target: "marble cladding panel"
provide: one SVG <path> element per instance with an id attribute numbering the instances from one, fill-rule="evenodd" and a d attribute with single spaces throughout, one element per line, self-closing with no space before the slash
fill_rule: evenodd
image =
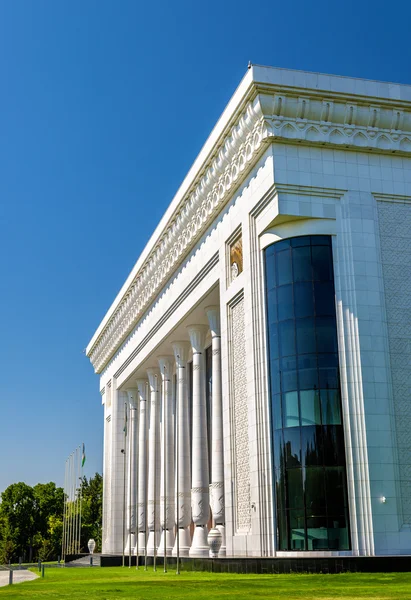
<path id="1" fill-rule="evenodd" d="M 231 357 L 232 363 L 233 383 L 232 387 L 233 403 L 234 443 L 235 469 L 236 499 L 236 528 L 241 531 L 250 530 L 251 524 L 250 475 L 248 421 L 247 386 L 246 355 L 244 297 L 231 308 L 231 328 L 232 352 Z"/>
<path id="2" fill-rule="evenodd" d="M 385 295 L 394 405 L 398 450 L 400 482 L 404 523 L 411 524 L 411 498 L 409 487 L 411 472 L 411 430 L 410 426 L 411 408 L 410 400 L 411 396 L 411 202 L 404 203 L 379 201 L 378 210 Z"/>

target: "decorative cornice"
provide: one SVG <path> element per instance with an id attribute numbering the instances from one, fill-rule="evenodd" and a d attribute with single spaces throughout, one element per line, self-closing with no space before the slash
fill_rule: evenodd
<path id="1" fill-rule="evenodd" d="M 183 259 L 191 250 L 212 219 L 228 199 L 230 193 L 239 184 L 258 153 L 268 135 L 258 99 L 248 105 L 246 110 L 209 163 L 194 187 L 184 200 L 138 273 L 112 316 L 88 353 L 96 372 L 101 372 L 121 342 L 134 328 L 147 307 Z"/>
<path id="2" fill-rule="evenodd" d="M 186 193 L 126 291 L 89 350 L 88 355 L 97 373 L 101 372 L 122 342 L 129 335 L 153 300 L 227 202 L 262 153 L 266 142 L 273 141 L 346 148 L 381 153 L 411 154 L 411 103 L 396 101 L 394 106 L 389 100 L 317 90 L 299 89 L 277 85 L 252 83 L 244 101 L 224 132 L 218 139 L 190 189 Z"/>

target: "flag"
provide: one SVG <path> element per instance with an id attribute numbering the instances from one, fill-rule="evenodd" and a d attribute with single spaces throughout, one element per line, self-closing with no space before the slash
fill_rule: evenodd
<path id="1" fill-rule="evenodd" d="M 81 466 L 83 467 L 85 463 L 86 459 L 85 449 L 85 445 L 83 442 L 82 449 L 82 457 Z"/>

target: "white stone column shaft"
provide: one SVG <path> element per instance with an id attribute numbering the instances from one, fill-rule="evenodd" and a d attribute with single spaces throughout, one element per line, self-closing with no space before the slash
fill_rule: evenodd
<path id="1" fill-rule="evenodd" d="M 177 388 L 176 411 L 177 415 L 176 434 L 176 514 L 176 525 L 178 529 L 179 539 L 179 550 L 180 556 L 188 556 L 191 544 L 191 538 L 189 528 L 191 521 L 191 486 L 190 463 L 190 442 L 189 419 L 189 408 L 187 384 L 187 359 L 190 346 L 188 342 L 176 342 L 172 344 L 176 361 L 177 375 Z M 173 555 L 177 555 L 177 538 L 173 551 Z"/>
<path id="2" fill-rule="evenodd" d="M 112 441 L 111 470 L 110 513 L 108 516 L 108 539 L 106 543 L 107 552 L 111 553 L 120 554 L 123 552 L 123 505 L 124 473 L 125 463 L 123 450 L 125 450 L 124 445 L 124 424 L 125 404 L 128 400 L 127 393 L 117 390 L 116 381 L 113 377 L 112 382 Z"/>
<path id="3" fill-rule="evenodd" d="M 209 517 L 209 475 L 206 404 L 205 387 L 205 364 L 204 349 L 207 327 L 202 325 L 187 327 L 193 351 L 193 381 L 192 434 L 192 488 L 191 492 L 192 516 L 195 528 L 189 556 L 208 556 L 209 550 L 207 539 L 207 524 Z"/>
<path id="4" fill-rule="evenodd" d="M 161 538 L 158 550 L 158 554 L 163 556 L 166 548 L 167 555 L 171 554 L 174 544 L 175 504 L 175 493 L 174 454 L 175 450 L 174 445 L 174 424 L 172 386 L 172 367 L 174 362 L 173 357 L 166 356 L 162 356 L 158 358 L 162 382 L 162 424 L 161 447 L 161 473 L 160 520 L 162 531 Z"/>
<path id="5" fill-rule="evenodd" d="M 212 395 L 211 458 L 212 462 L 211 467 L 210 502 L 215 526 L 222 534 L 223 542 L 218 555 L 223 557 L 226 553 L 225 542 L 225 530 L 224 526 L 225 520 L 224 475 L 223 429 L 222 396 L 222 375 L 221 352 L 220 310 L 219 306 L 206 307 L 206 312 L 209 322 L 212 339 Z"/>
<path id="6" fill-rule="evenodd" d="M 126 526 L 127 530 L 127 542 L 125 552 L 128 553 L 130 548 L 134 550 L 136 539 L 135 540 L 136 526 L 136 506 L 137 500 L 136 496 L 137 472 L 137 454 L 138 432 L 138 421 L 137 408 L 138 404 L 137 397 L 137 390 L 128 390 L 127 394 L 129 402 L 129 409 L 128 442 L 126 451 L 128 484 L 127 485 L 127 507 L 128 505 Z"/>
<path id="7" fill-rule="evenodd" d="M 138 471 L 137 508 L 136 512 L 138 539 L 138 546 L 136 546 L 140 555 L 144 552 L 146 540 L 147 504 L 147 381 L 143 379 L 137 381 L 139 400 L 139 428 L 138 451 Z"/>
<path id="8" fill-rule="evenodd" d="M 156 369 L 148 369 L 147 374 L 149 379 L 150 395 L 150 415 L 149 438 L 149 456 L 148 479 L 148 488 L 147 515 L 148 531 L 147 554 L 153 556 L 157 551 L 159 538 L 160 514 L 159 516 L 160 480 L 160 439 L 159 388 L 161 379 L 160 372 Z"/>

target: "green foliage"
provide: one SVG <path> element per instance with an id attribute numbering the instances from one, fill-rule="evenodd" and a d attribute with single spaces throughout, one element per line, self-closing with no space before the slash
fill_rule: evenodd
<path id="1" fill-rule="evenodd" d="M 82 521 L 81 544 L 81 550 L 87 553 L 87 541 L 92 538 L 96 541 L 96 552 L 101 551 L 102 535 L 102 510 L 103 488 L 103 479 L 101 475 L 96 473 L 94 477 L 88 480 L 85 476 L 82 481 Z"/>
<path id="2" fill-rule="evenodd" d="M 64 495 L 64 490 L 58 487 L 52 482 L 31 487 L 24 483 L 20 482 L 11 485 L 1 494 L 0 513 L 0 564 L 19 561 L 20 556 L 25 562 L 55 560 L 61 553 L 63 525 Z M 83 497 L 82 506 L 82 533 L 81 538 L 82 550 L 87 551 L 87 542 L 90 537 L 94 537 L 99 548 L 101 548 L 102 494 L 102 476 L 98 474 L 88 480 L 84 477 L 81 484 Z"/>

